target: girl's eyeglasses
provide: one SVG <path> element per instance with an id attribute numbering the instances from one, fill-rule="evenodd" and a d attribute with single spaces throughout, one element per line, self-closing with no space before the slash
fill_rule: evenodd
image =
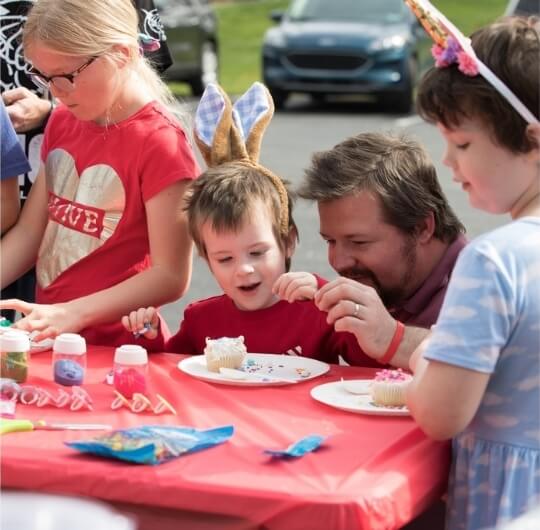
<path id="1" fill-rule="evenodd" d="M 94 61 L 99 57 L 97 56 L 93 56 L 78 68 L 72 72 L 67 74 L 54 75 L 49 77 L 43 74 L 33 67 L 30 67 L 27 74 L 38 88 L 48 89 L 51 84 L 60 91 L 65 92 L 72 92 L 75 88 L 75 78 L 83 71 Z"/>

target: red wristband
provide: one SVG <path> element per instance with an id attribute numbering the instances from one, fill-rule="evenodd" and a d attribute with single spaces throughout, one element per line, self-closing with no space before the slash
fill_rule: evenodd
<path id="1" fill-rule="evenodd" d="M 400 344 L 403 337 L 405 328 L 404 324 L 397 320 L 396 321 L 397 325 L 394 334 L 390 343 L 387 350 L 381 358 L 377 359 L 379 363 L 385 365 L 389 364 L 389 363 L 394 356 Z"/>

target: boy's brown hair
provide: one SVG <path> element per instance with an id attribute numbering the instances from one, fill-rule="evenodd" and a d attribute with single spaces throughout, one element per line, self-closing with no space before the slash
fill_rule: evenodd
<path id="1" fill-rule="evenodd" d="M 449 129 L 455 128 L 464 118 L 480 120 L 487 127 L 496 143 L 515 153 L 526 153 L 533 148 L 532 139 L 526 135 L 527 123 L 497 90 L 485 79 L 479 75 L 472 77 L 465 75 L 459 71 L 456 64 L 447 67 L 430 69 L 422 80 L 418 90 L 417 105 L 419 114 L 426 120 L 433 123 L 439 122 Z M 471 37 L 473 47 L 478 58 L 503 81 L 530 111 L 538 118 L 540 113 L 540 18 L 535 16 L 527 17 L 505 17 L 473 33 Z"/>
<path id="2" fill-rule="evenodd" d="M 286 185 L 289 211 L 289 229 L 286 235 L 280 228 L 282 207 L 278 191 L 273 181 L 256 166 L 237 161 L 226 163 L 207 169 L 199 178 L 192 182 L 185 199 L 185 209 L 187 213 L 189 230 L 199 254 L 207 260 L 207 252 L 201 233 L 201 228 L 205 222 L 210 222 L 213 230 L 217 232 L 229 231 L 236 232 L 250 219 L 253 211 L 261 202 L 266 206 L 268 215 L 270 216 L 274 234 L 279 247 L 284 251 L 288 248 L 293 248 L 298 238 L 298 232 L 292 216 L 293 198 Z M 286 258 L 286 271 L 290 269 L 290 258 Z"/>

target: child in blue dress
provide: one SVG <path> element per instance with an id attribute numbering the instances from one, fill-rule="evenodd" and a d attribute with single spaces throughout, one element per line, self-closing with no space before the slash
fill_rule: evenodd
<path id="1" fill-rule="evenodd" d="M 511 222 L 474 240 L 462 252 L 455 267 L 440 315 L 431 335 L 410 359 L 414 377 L 408 392 L 408 405 L 414 418 L 427 434 L 437 439 L 453 438 L 453 461 L 450 474 L 447 519 L 448 530 L 492 529 L 537 506 L 540 500 L 540 140 L 538 133 L 539 93 L 540 22 L 537 17 L 516 18 L 500 20 L 472 34 L 472 52 L 468 47 L 468 41 L 446 34 L 434 51 L 438 67 L 429 71 L 419 88 L 418 103 L 420 114 L 438 127 L 446 142 L 445 164 L 451 168 L 454 180 L 463 187 L 473 207 L 495 214 L 511 214 Z M 415 3 L 434 28 L 435 12 L 422 10 L 426 2 Z M 453 28 L 444 22 L 437 37 Z"/>

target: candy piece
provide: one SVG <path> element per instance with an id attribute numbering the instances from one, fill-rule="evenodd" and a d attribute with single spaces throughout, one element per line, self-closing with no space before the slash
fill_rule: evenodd
<path id="1" fill-rule="evenodd" d="M 89 403 L 93 403 L 93 401 L 89 393 L 83 388 L 78 386 L 73 386 L 72 391 L 73 395 L 88 402 Z"/>
<path id="2" fill-rule="evenodd" d="M 66 407 L 70 402 L 72 397 L 70 394 L 63 389 L 59 389 L 57 397 L 55 399 L 55 403 L 57 407 L 62 408 Z"/>
<path id="3" fill-rule="evenodd" d="M 88 410 L 93 411 L 93 408 L 91 404 L 85 400 L 77 397 L 73 398 L 70 406 L 70 410 L 75 411 L 79 410 L 85 406 Z"/>
<path id="4" fill-rule="evenodd" d="M 77 386 L 73 386 L 72 389 L 71 403 L 70 410 L 75 411 L 85 407 L 89 410 L 93 410 L 92 403 L 92 399 L 88 393 L 81 387 Z"/>
<path id="5" fill-rule="evenodd" d="M 116 410 L 124 406 L 125 406 L 131 409 L 131 405 L 128 399 L 119 392 L 115 390 L 114 392 L 116 396 L 116 398 L 112 401 L 111 405 L 111 409 Z"/>
<path id="6" fill-rule="evenodd" d="M 40 396 L 39 390 L 35 387 L 27 385 L 22 387 L 20 392 L 19 397 L 20 402 L 26 405 L 31 405 L 36 404 Z"/>
<path id="7" fill-rule="evenodd" d="M 131 410 L 136 413 L 142 412 L 148 408 L 152 408 L 151 402 L 149 401 L 147 397 L 140 393 L 133 394 L 133 399 L 131 405 Z"/>
<path id="8" fill-rule="evenodd" d="M 154 408 L 154 412 L 157 414 L 164 412 L 167 408 L 172 414 L 177 415 L 177 413 L 173 406 L 159 394 L 156 394 L 158 401 L 157 405 Z"/>
<path id="9" fill-rule="evenodd" d="M 7 378 L 0 378 L 0 396 L 5 399 L 12 400 L 16 400 L 21 391 L 21 386 L 17 384 L 15 380 Z"/>
<path id="10" fill-rule="evenodd" d="M 43 407 L 49 404 L 49 403 L 53 403 L 56 401 L 55 400 L 51 393 L 46 390 L 42 389 L 38 389 L 39 396 L 37 402 L 37 406 L 39 407 Z"/>

